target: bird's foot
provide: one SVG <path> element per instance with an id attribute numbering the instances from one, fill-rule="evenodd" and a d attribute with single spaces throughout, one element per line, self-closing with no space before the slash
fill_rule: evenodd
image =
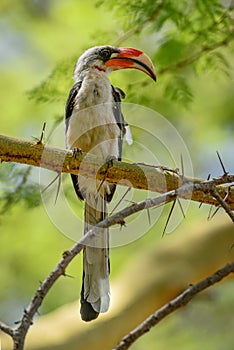
<path id="1" fill-rule="evenodd" d="M 72 149 L 74 159 L 75 157 L 75 160 L 78 156 L 83 154 L 83 152 L 81 148 L 76 147 Z"/>
<path id="2" fill-rule="evenodd" d="M 106 163 L 103 165 L 106 166 L 107 169 L 111 168 L 113 165 L 114 161 L 115 161 L 118 159 L 114 156 L 108 156 L 106 159 Z"/>
<path id="3" fill-rule="evenodd" d="M 110 169 L 113 165 L 114 161 L 118 159 L 114 156 L 108 156 L 106 159 L 105 163 L 101 166 L 99 170 L 99 174 L 103 174 L 105 176 L 107 175 L 108 169 Z"/>
<path id="4" fill-rule="evenodd" d="M 106 159 L 106 161 L 99 169 L 98 173 L 102 175 L 103 177 L 98 188 L 98 189 L 97 193 L 98 191 L 99 193 L 100 189 L 105 181 L 107 177 L 108 172 L 108 168 L 109 169 L 113 166 L 113 162 L 117 159 L 115 156 L 108 156 Z"/>

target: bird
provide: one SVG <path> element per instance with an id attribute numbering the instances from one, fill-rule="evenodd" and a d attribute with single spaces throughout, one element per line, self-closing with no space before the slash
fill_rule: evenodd
<path id="1" fill-rule="evenodd" d="M 113 86 L 108 77 L 111 72 L 126 68 L 141 70 L 156 82 L 156 74 L 152 61 L 143 51 L 133 48 L 120 48 L 109 45 L 90 47 L 79 57 L 74 70 L 74 85 L 71 89 L 66 103 L 65 114 L 65 132 L 66 148 L 73 150 L 78 150 L 85 153 L 91 154 L 105 162 L 112 159 L 121 160 L 123 137 L 130 137 L 129 127 L 122 114 L 120 103 L 125 96 L 124 92 L 119 88 Z M 109 251 L 109 233 L 107 228 L 100 228 L 101 232 L 86 244 L 83 250 L 83 271 L 82 286 L 80 298 L 80 309 L 81 319 L 87 322 L 96 319 L 100 313 L 108 312 L 110 300 L 110 287 L 109 276 L 110 272 Z M 105 181 L 101 182 L 93 179 L 71 174 L 72 183 L 78 198 L 85 202 L 84 215 L 84 235 L 108 216 L 107 206 L 114 194 L 116 186 Z"/>

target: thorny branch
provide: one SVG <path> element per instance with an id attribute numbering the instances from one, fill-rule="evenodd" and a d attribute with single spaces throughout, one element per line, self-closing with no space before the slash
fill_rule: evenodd
<path id="1" fill-rule="evenodd" d="M 84 236 L 69 250 L 64 253 L 61 259 L 47 278 L 42 282 L 28 306 L 24 311 L 23 317 L 16 328 L 12 329 L 0 322 L 0 329 L 11 336 L 14 342 L 14 350 L 23 350 L 24 346 L 25 338 L 29 329 L 33 322 L 34 317 L 42 303 L 46 295 L 58 278 L 65 275 L 65 271 L 70 262 L 74 259 L 77 254 L 79 254 L 90 239 L 94 239 L 99 233 L 99 227 L 109 227 L 115 224 L 123 224 L 125 218 L 138 211 L 160 205 L 168 202 L 176 197 L 175 191 L 172 191 L 154 198 L 148 199 L 139 203 L 135 203 L 103 221 L 98 224 Z"/>
<path id="2" fill-rule="evenodd" d="M 228 192 L 225 198 L 223 199 L 216 190 L 212 190 L 214 191 L 211 191 L 211 195 L 212 194 L 215 199 L 216 197 L 217 202 L 219 203 L 222 208 L 223 206 L 223 208 L 229 216 L 234 223 L 234 214 L 232 210 L 231 210 L 229 206 L 226 202 L 226 200 L 225 202 L 227 195 L 228 197 Z"/>
<path id="3" fill-rule="evenodd" d="M 4 323 L 0 321 L 0 330 L 1 330 L 10 336 L 13 337 L 14 333 L 14 330 L 9 327 L 9 326 Z"/>
<path id="4" fill-rule="evenodd" d="M 234 182 L 234 175 L 230 175 L 226 172 L 222 177 L 206 180 L 188 178 L 179 175 L 178 172 L 162 167 L 155 167 L 125 163 L 123 167 L 122 162 L 114 162 L 113 167 L 109 168 L 104 174 L 106 180 L 113 183 L 117 183 L 122 179 L 127 179 L 127 186 L 129 186 L 130 173 L 135 178 L 134 187 L 140 188 L 139 183 L 152 187 L 157 183 L 158 192 L 166 192 L 155 197 L 147 199 L 138 203 L 134 203 L 99 223 L 83 237 L 69 250 L 65 252 L 59 262 L 47 278 L 42 282 L 28 306 L 24 311 L 22 318 L 15 328 L 12 328 L 0 321 L 0 330 L 11 336 L 14 342 L 14 350 L 23 350 L 26 336 L 35 316 L 45 297 L 59 277 L 65 275 L 65 271 L 70 262 L 82 251 L 83 247 L 100 233 L 99 228 L 103 227 L 107 228 L 115 224 L 123 225 L 127 217 L 139 211 L 162 205 L 174 201 L 177 197 L 196 200 L 205 203 L 211 203 L 217 206 L 221 206 L 233 220 L 234 196 L 231 186 L 224 186 L 223 184 Z M 39 143 L 23 141 L 4 137 L 0 137 L 0 159 L 3 161 L 16 161 L 43 167 L 50 169 L 74 173 L 78 173 L 79 166 L 83 159 L 84 155 L 79 155 L 77 160 L 72 156 L 71 152 L 56 149 L 52 147 L 46 147 Z M 155 314 L 152 318 L 154 322 L 168 314 L 186 303 L 197 293 L 201 290 L 219 281 L 218 277 L 222 276 L 220 271 L 216 274 L 211 276 L 206 280 L 184 292 L 182 296 L 166 305 Z M 89 167 L 91 161 L 91 167 L 87 175 L 103 179 L 103 174 L 100 162 L 88 155 L 88 160 L 82 168 Z M 147 319 L 145 324 L 142 329 L 146 329 L 149 325 Z M 124 347 L 115 349 L 126 349 Z M 6 143 L 10 148 L 6 148 Z M 162 187 L 162 177 L 164 182 Z M 207 286 L 203 287 L 206 282 Z M 230 272 L 230 265 L 228 268 Z"/>
<path id="5" fill-rule="evenodd" d="M 59 262 L 50 274 L 41 284 L 27 308 L 25 310 L 22 318 L 18 326 L 14 329 L 13 329 L 2 323 L 0 323 L 0 329 L 12 337 L 14 342 L 14 350 L 23 350 L 24 346 L 25 338 L 29 329 L 33 322 L 33 319 L 48 292 L 59 277 L 65 275 L 65 271 L 70 262 L 81 252 L 83 248 L 90 239 L 94 239 L 96 235 L 100 234 L 99 227 L 109 227 L 115 224 L 123 225 L 125 218 L 139 211 L 162 205 L 171 201 L 175 200 L 178 193 L 186 192 L 191 190 L 190 186 L 186 184 L 179 189 L 168 192 L 159 196 L 147 199 L 141 202 L 135 203 L 125 208 L 116 214 L 107 218 L 98 224 L 83 237 L 69 250 L 65 252 Z M 171 310 L 170 312 L 174 311 L 173 307 Z M 193 294 L 191 296 L 192 299 Z"/>
<path id="6" fill-rule="evenodd" d="M 103 178 L 110 183 L 120 184 L 124 186 L 147 190 L 154 192 L 165 193 L 169 191 L 177 189 L 184 185 L 187 185 L 187 191 L 177 191 L 177 196 L 181 198 L 218 206 L 219 204 L 214 196 L 211 195 L 210 191 L 215 189 L 224 200 L 231 210 L 234 210 L 234 188 L 224 185 L 234 182 L 234 175 L 225 174 L 218 178 L 207 181 L 197 178 L 188 177 L 180 175 L 178 171 L 161 166 L 152 166 L 145 164 L 131 164 L 124 162 L 114 161 L 112 166 L 107 168 L 101 159 L 89 154 L 80 154 L 76 157 L 73 156 L 73 152 L 45 145 L 40 142 L 36 142 L 21 140 L 0 135 L 0 161 L 21 163 L 44 168 L 55 171 L 59 173 L 63 172 L 77 174 L 103 181 Z M 229 195 L 226 197 L 227 191 Z"/>
<path id="7" fill-rule="evenodd" d="M 121 342 L 112 350 L 127 350 L 136 340 L 155 326 L 168 315 L 185 305 L 189 302 L 199 293 L 209 287 L 219 282 L 224 278 L 230 274 L 234 272 L 234 262 L 231 262 L 211 275 L 194 285 L 190 285 L 188 288 L 175 298 L 163 306 L 151 315 L 133 330 L 121 340 Z"/>

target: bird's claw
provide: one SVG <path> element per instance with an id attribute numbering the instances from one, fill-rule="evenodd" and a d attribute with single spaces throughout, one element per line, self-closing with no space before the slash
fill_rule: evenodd
<path id="1" fill-rule="evenodd" d="M 114 156 L 109 156 L 106 158 L 106 162 L 105 165 L 107 169 L 111 168 L 112 167 L 115 160 L 116 160 L 118 159 Z"/>
<path id="2" fill-rule="evenodd" d="M 83 153 L 83 152 L 81 148 L 76 147 L 72 149 L 74 159 L 75 158 L 76 160 L 77 156 L 84 154 Z"/>
<path id="3" fill-rule="evenodd" d="M 104 174 L 104 176 L 106 176 L 108 171 L 108 169 L 109 169 L 113 166 L 113 162 L 117 159 L 115 156 L 108 156 L 106 159 L 105 163 L 100 167 L 99 172 L 100 174 Z"/>

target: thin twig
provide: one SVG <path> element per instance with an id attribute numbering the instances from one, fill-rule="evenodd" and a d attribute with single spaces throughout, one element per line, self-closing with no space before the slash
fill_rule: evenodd
<path id="1" fill-rule="evenodd" d="M 234 223 L 234 214 L 229 205 L 226 202 L 224 197 L 224 200 L 216 190 L 213 190 L 211 193 L 217 200 L 221 207 L 223 207 L 223 208 L 229 216 Z"/>
<path id="2" fill-rule="evenodd" d="M 10 327 L 4 323 L 0 321 L 0 330 L 1 330 L 5 333 L 12 337 L 13 337 L 14 330 Z"/>
<path id="3" fill-rule="evenodd" d="M 216 271 L 216 272 L 194 285 L 190 285 L 187 289 L 178 296 L 166 304 L 151 315 L 144 321 L 127 335 L 120 342 L 113 350 L 126 350 L 141 336 L 147 332 L 153 327 L 157 325 L 160 321 L 173 312 L 178 309 L 185 305 L 193 299 L 195 295 L 196 295 L 205 289 L 219 282 L 224 278 L 230 274 L 234 272 L 234 262 L 227 264 L 222 268 Z"/>

